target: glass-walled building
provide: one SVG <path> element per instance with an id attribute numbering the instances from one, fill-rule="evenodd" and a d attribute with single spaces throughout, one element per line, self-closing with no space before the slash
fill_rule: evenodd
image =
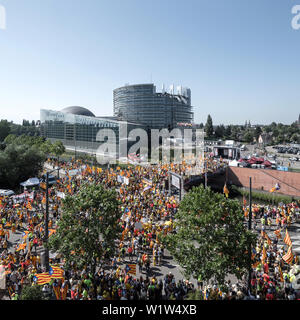
<path id="1" fill-rule="evenodd" d="M 156 92 L 156 87 L 152 84 L 138 84 L 136 85 L 128 85 L 118 88 L 113 91 L 114 115 L 120 119 L 137 123 L 141 123 L 151 129 L 176 128 L 178 123 L 183 123 L 192 124 L 194 115 L 193 108 L 191 105 L 191 92 L 189 88 L 177 87 L 177 94 L 174 94 L 174 88 L 171 88 L 170 94 L 163 89 L 162 92 Z"/>
<path id="2" fill-rule="evenodd" d="M 121 125 L 126 125 L 127 129 L 127 132 L 135 128 L 140 128 L 141 126 L 137 124 L 114 120 L 113 117 L 95 117 L 95 115 L 87 109 L 82 107 L 69 107 L 59 111 L 40 109 L 41 132 L 43 136 L 52 141 L 60 140 L 67 149 L 82 152 L 95 154 L 98 148 L 104 142 L 97 141 L 97 135 L 100 129 L 111 129 L 115 133 L 116 141 L 116 155 L 118 155 L 118 147 L 120 128 Z"/>

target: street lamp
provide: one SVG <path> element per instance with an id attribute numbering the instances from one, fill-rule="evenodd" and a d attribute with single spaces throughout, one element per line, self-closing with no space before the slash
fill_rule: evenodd
<path id="1" fill-rule="evenodd" d="M 252 179 L 253 178 L 249 177 L 249 213 L 248 228 L 251 232 L 252 228 Z M 249 258 L 249 268 L 248 285 L 248 290 L 250 290 L 251 286 L 251 274 L 252 270 L 251 261 L 252 252 L 251 243 L 249 245 L 249 254 L 248 252 Z"/>
<path id="2" fill-rule="evenodd" d="M 44 217 L 45 231 L 44 238 L 43 240 L 45 245 L 46 244 L 48 243 L 48 231 L 49 213 L 49 174 L 50 174 L 55 171 L 58 170 L 58 176 L 60 168 L 57 169 L 55 169 L 48 172 L 47 170 L 46 175 L 46 209 Z M 46 272 L 49 272 L 49 250 L 47 245 L 45 246 L 44 244 L 45 261 Z"/>

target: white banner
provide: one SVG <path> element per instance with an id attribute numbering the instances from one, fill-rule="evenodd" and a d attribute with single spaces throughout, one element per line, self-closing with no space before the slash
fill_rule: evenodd
<path id="1" fill-rule="evenodd" d="M 123 182 L 127 185 L 129 185 L 129 178 L 128 177 L 124 177 L 123 180 Z"/>
<path id="2" fill-rule="evenodd" d="M 78 172 L 79 174 L 79 170 L 77 169 L 72 169 L 74 170 L 69 170 L 69 172 L 68 172 L 70 176 L 73 176 L 77 174 Z"/>
<path id="3" fill-rule="evenodd" d="M 174 175 L 172 175 L 172 177 L 171 184 L 177 188 L 180 189 L 180 181 L 179 177 L 178 177 Z"/>
<path id="4" fill-rule="evenodd" d="M 58 192 L 56 192 L 57 197 L 64 199 L 65 197 L 65 193 L 61 192 L 56 191 Z"/>

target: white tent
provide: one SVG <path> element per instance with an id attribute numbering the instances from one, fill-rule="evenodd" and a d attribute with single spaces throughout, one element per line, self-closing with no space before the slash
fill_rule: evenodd
<path id="1" fill-rule="evenodd" d="M 27 181 L 20 183 L 21 186 L 26 187 L 31 187 L 36 186 L 40 184 L 40 180 L 37 178 L 29 178 Z"/>
<path id="2" fill-rule="evenodd" d="M 234 159 L 235 160 L 233 160 L 229 162 L 229 166 L 232 166 L 237 167 L 239 162 L 238 161 Z"/>

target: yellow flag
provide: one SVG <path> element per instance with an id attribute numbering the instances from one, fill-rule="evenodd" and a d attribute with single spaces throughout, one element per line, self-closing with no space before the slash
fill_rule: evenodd
<path id="1" fill-rule="evenodd" d="M 226 182 L 223 189 L 223 193 L 225 194 L 226 198 L 228 198 L 229 192 L 228 188 L 227 187 Z"/>

